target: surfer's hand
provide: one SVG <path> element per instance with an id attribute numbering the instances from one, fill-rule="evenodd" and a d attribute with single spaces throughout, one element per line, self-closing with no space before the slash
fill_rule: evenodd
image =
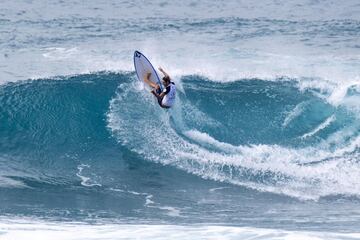
<path id="1" fill-rule="evenodd" d="M 157 68 L 161 71 L 163 71 L 163 69 L 161 67 Z"/>

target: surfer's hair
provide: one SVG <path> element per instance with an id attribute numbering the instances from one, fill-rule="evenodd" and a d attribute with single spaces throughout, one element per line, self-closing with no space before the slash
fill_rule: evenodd
<path id="1" fill-rule="evenodd" d="M 161 79 L 163 79 L 163 81 L 168 82 L 170 82 L 170 77 L 169 76 L 165 76 Z"/>

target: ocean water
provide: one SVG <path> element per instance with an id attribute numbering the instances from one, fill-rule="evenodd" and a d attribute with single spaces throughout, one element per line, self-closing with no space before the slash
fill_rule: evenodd
<path id="1" fill-rule="evenodd" d="M 258 1 L 164 1 L 60 1 L 3 0 L 0 4 L 0 239 L 270 239 L 360 239 L 360 3 L 352 0 L 342 2 L 309 0 L 285 1 L 272 0 Z M 178 89 L 176 104 L 170 111 L 159 108 L 154 98 L 136 78 L 132 59 L 134 50 L 142 51 L 156 66 L 162 66 L 172 77 Z"/>

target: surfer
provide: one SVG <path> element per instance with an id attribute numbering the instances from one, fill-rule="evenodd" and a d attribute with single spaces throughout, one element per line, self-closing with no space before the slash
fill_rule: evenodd
<path id="1" fill-rule="evenodd" d="M 149 86 L 153 88 L 154 89 L 150 92 L 157 98 L 159 105 L 163 108 L 168 108 L 172 107 L 175 101 L 176 91 L 175 83 L 171 81 L 171 79 L 169 75 L 160 67 L 159 66 L 159 70 L 163 73 L 164 77 L 162 78 L 164 87 L 163 91 L 161 91 L 160 86 L 150 80 L 151 73 L 149 72 L 144 79 L 144 80 Z"/>

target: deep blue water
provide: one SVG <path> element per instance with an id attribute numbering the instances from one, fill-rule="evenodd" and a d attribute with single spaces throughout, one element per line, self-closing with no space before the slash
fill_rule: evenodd
<path id="1" fill-rule="evenodd" d="M 155 2 L 146 8 L 142 2 L 111 1 L 94 3 L 23 1 L 16 4 L 6 0 L 0 11 L 0 233 L 9 240 L 24 229 L 15 225 L 25 220 L 35 230 L 40 221 L 55 222 L 69 233 L 66 224 L 70 222 L 92 226 L 99 224 L 106 227 L 116 224 L 139 230 L 146 225 L 160 236 L 139 235 L 145 238 L 158 238 L 168 231 L 179 234 L 182 226 L 191 227 L 183 232 L 191 232 L 194 225 L 206 236 L 207 227 L 222 226 L 226 238 L 261 236 L 265 238 L 288 238 L 294 232 L 323 239 L 354 238 L 358 235 L 335 235 L 339 233 L 356 234 L 360 226 L 360 123 L 359 4 L 350 0 L 339 6 L 331 2 L 303 1 L 281 4 L 276 1 L 266 1 L 262 4 L 249 2 L 185 1 L 178 6 L 170 2 Z M 154 98 L 136 77 L 132 64 L 133 50 L 140 50 L 156 65 L 165 68 L 173 78 L 178 89 L 176 104 L 171 110 L 160 109 Z M 146 9 L 161 11 L 155 16 L 149 13 L 139 16 L 138 12 Z M 151 226 L 172 226 L 170 230 Z M 250 236 L 236 231 L 251 231 Z M 95 231 L 101 239 L 101 229 Z M 115 231 L 111 238 L 120 236 Z"/>

